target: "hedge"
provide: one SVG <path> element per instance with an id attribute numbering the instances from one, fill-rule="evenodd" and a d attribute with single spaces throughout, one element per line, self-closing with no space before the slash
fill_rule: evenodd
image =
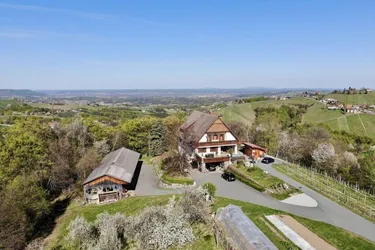
<path id="1" fill-rule="evenodd" d="M 183 176 L 170 176 L 166 174 L 163 174 L 161 178 L 161 180 L 165 183 L 170 185 L 173 184 L 191 185 L 195 184 L 194 183 L 194 180 L 192 178 Z"/>
<path id="2" fill-rule="evenodd" d="M 235 175 L 236 179 L 237 179 L 247 185 L 261 192 L 264 192 L 265 190 L 265 188 L 256 183 L 252 180 L 242 174 L 242 173 L 230 166 L 226 169 L 228 170 Z"/>

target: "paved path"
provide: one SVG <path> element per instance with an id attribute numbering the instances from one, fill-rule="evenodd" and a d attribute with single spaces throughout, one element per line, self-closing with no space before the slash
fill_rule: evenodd
<path id="1" fill-rule="evenodd" d="M 257 166 L 267 171 L 271 174 L 281 179 L 287 183 L 297 188 L 301 187 L 301 191 L 307 194 L 318 202 L 318 207 L 303 207 L 280 202 L 238 181 L 232 182 L 228 182 L 222 179 L 219 173 L 201 173 L 197 171 L 192 171 L 191 175 L 199 186 L 209 181 L 217 187 L 217 196 L 227 197 L 233 199 L 240 200 L 268 207 L 312 219 L 325 222 L 345 229 L 375 242 L 375 224 L 372 223 L 305 186 L 288 177 L 281 174 L 269 165 L 258 163 Z M 151 166 L 145 165 L 142 168 L 138 183 L 136 190 L 137 195 L 160 195 L 178 193 L 182 193 L 186 190 L 170 190 L 160 189 L 157 185 L 158 179 L 155 175 Z"/>
<path id="2" fill-rule="evenodd" d="M 333 225 L 343 228 L 347 230 L 355 233 L 375 242 L 375 224 L 354 213 L 346 208 L 341 206 L 322 195 L 315 191 L 280 173 L 276 170 L 270 165 L 260 163 L 256 165 L 269 173 L 270 174 L 279 178 L 285 182 L 297 188 L 300 188 L 302 192 L 303 192 L 314 199 L 318 202 L 318 207 L 313 209 L 324 211 L 325 216 L 329 220 L 325 222 L 327 222 Z M 319 220 L 318 218 L 311 218 Z"/>
<path id="3" fill-rule="evenodd" d="M 281 202 L 289 204 L 301 206 L 308 207 L 317 207 L 318 205 L 318 203 L 312 198 L 304 193 L 302 193 L 300 194 L 294 195 L 288 198 L 281 201 Z"/>

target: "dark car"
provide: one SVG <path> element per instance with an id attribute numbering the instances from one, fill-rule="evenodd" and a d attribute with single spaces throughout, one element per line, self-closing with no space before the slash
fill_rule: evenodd
<path id="1" fill-rule="evenodd" d="M 206 167 L 208 171 L 212 171 L 210 172 L 216 171 L 216 166 L 214 165 L 207 165 L 207 167 Z"/>
<path id="2" fill-rule="evenodd" d="M 276 161 L 272 158 L 270 157 L 266 157 L 260 162 L 267 164 L 273 163 Z"/>
<path id="3" fill-rule="evenodd" d="M 234 181 L 235 181 L 235 177 L 234 174 L 226 172 L 225 172 L 221 175 L 223 179 L 229 181 L 229 182 Z"/>

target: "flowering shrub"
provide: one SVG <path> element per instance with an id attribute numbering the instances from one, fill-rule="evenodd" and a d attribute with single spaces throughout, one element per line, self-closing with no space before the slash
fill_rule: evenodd
<path id="1" fill-rule="evenodd" d="M 191 191 L 186 192 L 184 196 L 180 199 L 179 205 L 184 213 L 188 215 L 188 221 L 191 223 L 205 223 L 209 222 L 210 208 L 205 199 L 205 192 L 202 188 L 198 188 Z"/>

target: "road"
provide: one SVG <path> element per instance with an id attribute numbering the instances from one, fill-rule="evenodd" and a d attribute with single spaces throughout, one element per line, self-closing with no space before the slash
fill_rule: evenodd
<path id="1" fill-rule="evenodd" d="M 304 207 L 283 203 L 268 196 L 238 181 L 232 182 L 228 182 L 222 179 L 219 173 L 201 173 L 197 171 L 192 171 L 191 175 L 199 186 L 209 181 L 217 187 L 216 195 L 220 196 L 252 203 L 287 212 L 293 214 L 316 220 L 325 222 L 330 224 L 347 230 L 375 242 L 375 224 L 370 222 L 356 214 L 323 196 L 307 187 L 280 173 L 268 165 L 257 162 L 257 166 L 297 188 L 301 187 L 302 191 L 314 199 L 318 202 L 318 207 Z M 182 193 L 186 190 L 170 190 L 160 189 L 157 185 L 158 179 L 155 175 L 151 166 L 143 165 L 136 190 L 137 195 L 158 195 L 178 193 Z"/>

